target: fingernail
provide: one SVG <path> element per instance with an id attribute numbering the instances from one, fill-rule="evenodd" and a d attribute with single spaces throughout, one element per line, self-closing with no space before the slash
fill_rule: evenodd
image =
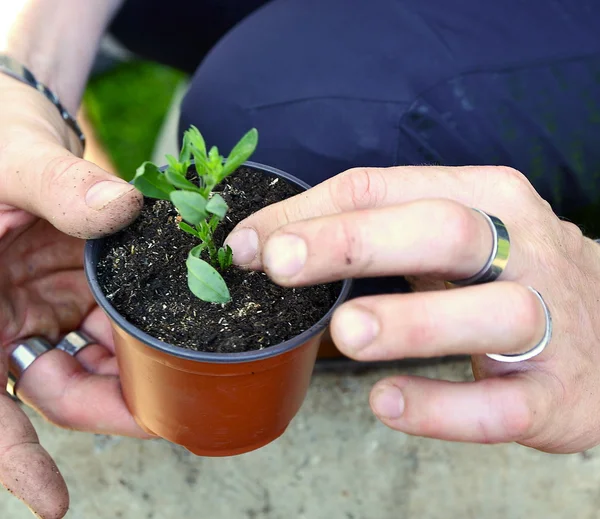
<path id="1" fill-rule="evenodd" d="M 88 207 L 99 211 L 103 209 L 108 205 L 135 189 L 133 186 L 123 181 L 117 181 L 108 180 L 98 182 L 88 189 L 85 197 L 85 201 Z"/>
<path id="2" fill-rule="evenodd" d="M 233 252 L 233 263 L 237 265 L 246 265 L 252 262 L 256 256 L 258 249 L 258 236 L 255 230 L 250 228 L 244 228 L 230 234 L 226 239 L 225 244 L 230 246 Z"/>
<path id="3" fill-rule="evenodd" d="M 334 324 L 335 328 L 334 332 L 338 346 L 349 353 L 355 353 L 363 349 L 373 342 L 379 333 L 379 324 L 375 316 L 369 311 L 363 308 L 351 305 L 347 305 L 339 309 L 335 318 Z"/>
<path id="4" fill-rule="evenodd" d="M 271 238 L 267 243 L 263 255 L 263 264 L 267 272 L 274 277 L 279 278 L 289 278 L 298 274 L 305 265 L 307 257 L 307 247 L 305 241 L 296 235 L 288 234 L 282 234 Z"/>
<path id="5" fill-rule="evenodd" d="M 397 419 L 404 413 L 404 398 L 402 392 L 398 387 L 390 385 L 381 390 L 373 396 L 372 403 L 371 403 L 373 410 L 377 416 L 387 419 Z"/>

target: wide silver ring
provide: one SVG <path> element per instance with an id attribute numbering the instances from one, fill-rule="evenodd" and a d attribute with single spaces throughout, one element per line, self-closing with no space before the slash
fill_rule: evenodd
<path id="1" fill-rule="evenodd" d="M 502 273 L 506 267 L 510 252 L 510 239 L 508 231 L 504 223 L 498 218 L 475 208 L 471 208 L 480 214 L 487 220 L 493 236 L 493 242 L 492 251 L 487 262 L 479 272 L 469 278 L 453 281 L 447 281 L 448 284 L 456 286 L 467 286 L 491 282 L 497 279 Z"/>
<path id="2" fill-rule="evenodd" d="M 11 396 L 16 397 L 17 384 L 19 379 L 22 375 L 33 363 L 37 359 L 52 349 L 52 345 L 44 339 L 37 337 L 32 337 L 13 344 L 14 348 L 9 356 L 9 370 L 7 386 L 7 391 Z"/>
<path id="3" fill-rule="evenodd" d="M 526 361 L 535 357 L 541 353 L 551 341 L 553 329 L 552 317 L 548 307 L 540 293 L 532 287 L 528 287 L 537 297 L 541 303 L 544 311 L 546 321 L 545 334 L 539 343 L 533 348 L 525 353 L 517 354 L 487 354 L 488 357 L 494 360 L 501 362 L 510 363 Z"/>
<path id="4" fill-rule="evenodd" d="M 56 345 L 56 349 L 63 351 L 72 356 L 74 356 L 86 347 L 97 342 L 84 332 L 80 331 L 74 331 L 69 333 Z"/>

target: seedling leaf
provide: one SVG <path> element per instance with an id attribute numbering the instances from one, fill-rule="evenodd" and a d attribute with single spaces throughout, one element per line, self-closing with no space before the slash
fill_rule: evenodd
<path id="1" fill-rule="evenodd" d="M 177 188 L 180 189 L 199 192 L 200 190 L 197 186 L 190 181 L 181 174 L 170 168 L 166 170 L 165 175 L 168 182 Z"/>
<path id="2" fill-rule="evenodd" d="M 204 301 L 215 303 L 226 303 L 231 299 L 230 294 L 225 282 L 222 277 L 209 263 L 193 255 L 197 247 L 190 251 L 186 264 L 188 271 L 188 286 L 194 295 Z"/>
<path id="3" fill-rule="evenodd" d="M 218 259 L 221 270 L 226 270 L 231 266 L 232 262 L 232 251 L 231 246 L 227 245 L 224 247 L 219 248 L 218 253 Z"/>
<path id="4" fill-rule="evenodd" d="M 170 195 L 175 189 L 168 181 L 165 176 L 156 165 L 150 162 L 145 162 L 137 169 L 133 182 L 134 186 L 146 197 L 166 200 L 170 200 Z"/>
<path id="5" fill-rule="evenodd" d="M 193 225 L 197 225 L 207 217 L 207 213 L 205 209 L 207 200 L 198 193 L 190 191 L 183 190 L 171 192 L 170 199 L 177 209 L 184 220 Z"/>
<path id="6" fill-rule="evenodd" d="M 215 215 L 219 217 L 219 219 L 223 219 L 227 212 L 228 208 L 227 204 L 220 194 L 214 194 L 211 198 L 206 205 L 206 211 Z"/>
<path id="7" fill-rule="evenodd" d="M 234 147 L 230 153 L 221 172 L 220 180 L 222 180 L 239 168 L 244 162 L 246 162 L 255 150 L 258 143 L 258 133 L 256 129 L 250 129 Z"/>
<path id="8" fill-rule="evenodd" d="M 196 237 L 198 237 L 198 234 L 196 230 L 185 222 L 179 222 L 178 227 L 183 231 L 187 233 Z"/>

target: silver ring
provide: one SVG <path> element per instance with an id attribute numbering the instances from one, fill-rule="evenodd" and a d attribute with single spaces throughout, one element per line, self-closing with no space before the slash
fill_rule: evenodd
<path id="1" fill-rule="evenodd" d="M 552 336 L 553 328 L 552 318 L 548 307 L 540 293 L 532 287 L 528 287 L 537 297 L 541 303 L 545 314 L 546 322 L 545 334 L 539 343 L 533 348 L 525 353 L 517 354 L 487 354 L 488 357 L 494 360 L 507 363 L 520 362 L 530 359 L 537 356 L 544 350 L 551 340 Z"/>
<path id="2" fill-rule="evenodd" d="M 32 365 L 35 360 L 52 349 L 51 344 L 43 338 L 33 337 L 28 339 L 20 341 L 14 344 L 15 347 L 9 357 L 9 373 L 7 385 L 7 391 L 11 396 L 16 397 L 16 387 L 19 379 L 26 370 Z"/>
<path id="3" fill-rule="evenodd" d="M 68 334 L 56 345 L 56 349 L 63 351 L 72 356 L 74 356 L 84 348 L 96 342 L 88 335 L 84 332 L 80 331 L 73 331 Z"/>
<path id="4" fill-rule="evenodd" d="M 482 269 L 474 275 L 465 279 L 447 282 L 456 286 L 467 286 L 491 282 L 497 279 L 502 273 L 506 267 L 508 261 L 510 250 L 510 239 L 508 231 L 504 223 L 498 218 L 475 208 L 471 208 L 475 211 L 481 214 L 487 221 L 492 232 L 493 238 L 493 248 L 488 260 Z"/>

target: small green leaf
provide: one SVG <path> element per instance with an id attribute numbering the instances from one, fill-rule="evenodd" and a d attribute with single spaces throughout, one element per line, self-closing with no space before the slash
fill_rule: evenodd
<path id="1" fill-rule="evenodd" d="M 170 200 L 170 194 L 174 191 L 174 187 L 170 185 L 165 176 L 156 165 L 150 162 L 145 162 L 137 169 L 133 181 L 133 185 L 147 197 L 159 199 Z"/>
<path id="2" fill-rule="evenodd" d="M 196 192 L 182 190 L 180 191 L 173 191 L 170 195 L 170 199 L 177 209 L 184 220 L 193 225 L 197 225 L 208 216 L 205 209 L 206 205 L 206 199 Z"/>
<path id="3" fill-rule="evenodd" d="M 228 206 L 222 196 L 218 194 L 214 194 L 210 199 L 206 205 L 206 211 L 213 214 L 218 216 L 221 219 L 223 219 L 228 210 Z"/>
<path id="4" fill-rule="evenodd" d="M 165 157 L 167 161 L 169 168 L 170 169 L 179 172 L 180 166 L 180 164 L 178 160 L 173 156 L 169 154 L 168 153 Z"/>
<path id="5" fill-rule="evenodd" d="M 188 139 L 187 138 L 186 134 L 184 134 L 183 143 L 179 156 L 179 160 L 182 164 L 183 163 L 190 161 L 192 154 L 191 146 Z"/>
<path id="6" fill-rule="evenodd" d="M 198 176 L 198 181 L 202 195 L 208 197 L 213 186 L 211 178 L 211 174 L 210 165 L 207 158 L 204 155 L 193 150 L 192 152 L 194 157 L 195 164 L 194 165 L 196 172 Z"/>
<path id="7" fill-rule="evenodd" d="M 210 229 L 207 221 L 203 219 L 203 221 L 199 223 L 196 229 L 199 238 L 204 242 L 205 242 L 210 238 L 211 234 L 211 229 Z"/>
<path id="8" fill-rule="evenodd" d="M 190 191 L 194 191 L 199 192 L 200 190 L 198 187 L 186 178 L 180 173 L 173 170 L 169 167 L 165 172 L 165 176 L 169 183 L 177 188 Z"/>
<path id="9" fill-rule="evenodd" d="M 192 148 L 192 154 L 194 158 L 196 170 L 199 176 L 202 177 L 208 171 L 209 167 L 208 159 L 205 154 L 199 152 Z"/>
<path id="10" fill-rule="evenodd" d="M 219 248 L 218 253 L 218 259 L 221 270 L 226 270 L 231 266 L 232 262 L 232 248 L 227 245 L 224 247 Z"/>
<path id="11" fill-rule="evenodd" d="M 222 277 L 211 265 L 195 256 L 193 252 L 199 247 L 195 247 L 189 254 L 186 263 L 188 271 L 188 285 L 193 294 L 200 299 L 204 301 L 216 303 L 226 303 L 231 299 L 229 291 L 225 282 Z"/>
<path id="12" fill-rule="evenodd" d="M 254 152 L 258 143 L 258 133 L 256 129 L 250 129 L 233 148 L 221 172 L 220 180 L 222 180 L 239 168 Z"/>
<path id="13" fill-rule="evenodd" d="M 185 222 L 179 222 L 178 225 L 181 230 L 198 238 L 198 234 L 196 230 Z"/>
<path id="14" fill-rule="evenodd" d="M 207 225 L 209 229 L 210 234 L 212 235 L 213 231 L 214 232 L 221 220 L 217 215 L 213 215 L 208 222 Z"/>
<path id="15" fill-rule="evenodd" d="M 190 152 L 192 148 L 193 148 L 202 154 L 206 157 L 206 145 L 203 137 L 197 127 L 192 125 L 184 134 L 184 138 L 183 142 L 182 153 L 186 152 Z M 189 158 L 189 156 L 185 156 L 184 158 Z"/>
<path id="16" fill-rule="evenodd" d="M 220 155 L 217 147 L 213 146 L 210 150 L 208 156 L 208 165 L 211 178 L 212 178 L 213 186 L 217 184 L 220 180 L 220 175 L 223 168 L 223 157 Z"/>

